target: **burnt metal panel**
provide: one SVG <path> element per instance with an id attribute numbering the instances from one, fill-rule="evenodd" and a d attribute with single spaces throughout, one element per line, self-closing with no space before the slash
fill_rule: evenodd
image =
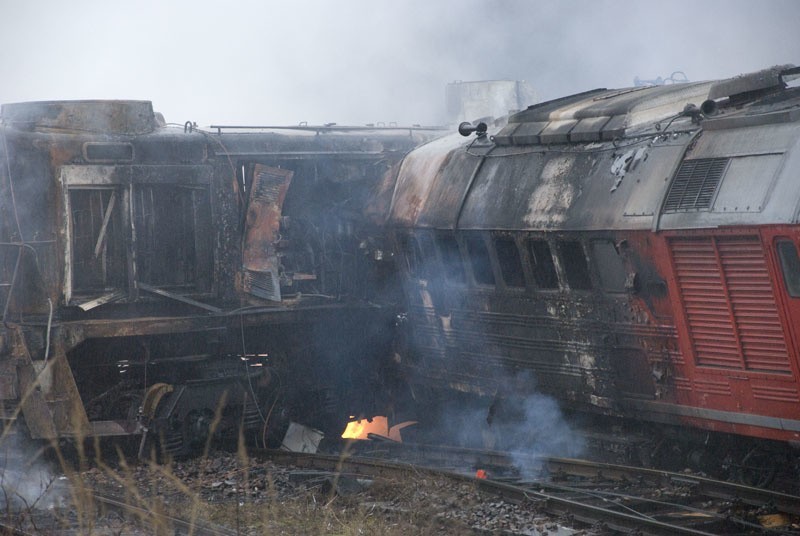
<path id="1" fill-rule="evenodd" d="M 530 106 L 525 110 L 513 115 L 509 119 L 509 123 L 542 122 L 546 122 L 550 120 L 551 114 L 564 107 L 575 105 L 584 101 L 590 101 L 591 97 L 607 92 L 606 88 L 601 88 L 537 104 Z"/>
<path id="2" fill-rule="evenodd" d="M 476 177 L 462 210 L 459 227 L 465 229 L 511 229 L 520 228 L 520 223 L 523 217 L 528 211 L 528 201 L 539 183 L 539 178 L 546 159 L 545 155 L 539 152 L 522 155 L 518 155 L 495 151 L 494 157 L 487 160 Z"/>
<path id="3" fill-rule="evenodd" d="M 427 227 L 443 229 L 454 229 L 463 202 L 470 187 L 474 175 L 482 163 L 482 155 L 485 151 L 484 148 L 474 153 L 473 148 L 468 151 L 455 150 L 446 164 L 446 180 L 436 180 L 431 186 L 426 203 L 428 209 L 421 213 L 417 222 L 418 227 Z"/>
<path id="4" fill-rule="evenodd" d="M 509 123 L 498 132 L 493 138 L 495 143 L 499 145 L 510 145 L 512 142 L 512 138 L 515 131 L 522 125 L 519 123 Z"/>
<path id="5" fill-rule="evenodd" d="M 687 103 L 700 103 L 706 99 L 710 85 L 708 82 L 689 83 L 635 88 L 629 88 L 608 92 L 604 95 L 597 95 L 590 104 L 574 114 L 576 118 L 604 116 L 617 116 L 628 117 L 631 124 L 640 124 L 646 122 L 654 122 L 682 111 Z"/>
<path id="6" fill-rule="evenodd" d="M 429 203 L 429 196 L 437 181 L 450 179 L 450 175 L 444 176 L 441 171 L 451 158 L 452 152 L 463 148 L 469 142 L 459 135 L 456 134 L 440 138 L 424 145 L 411 152 L 403 161 L 397 181 L 390 211 L 390 218 L 393 223 L 403 226 L 412 226 L 416 224 L 420 215 L 429 210 L 435 211 L 437 207 L 432 207 Z"/>
<path id="7" fill-rule="evenodd" d="M 512 136 L 512 142 L 516 145 L 537 144 L 540 142 L 539 133 L 547 126 L 548 122 L 527 122 L 519 125 L 519 127 Z"/>
<path id="8" fill-rule="evenodd" d="M 581 119 L 569 133 L 569 140 L 572 142 L 584 142 L 599 141 L 601 138 L 601 132 L 604 126 L 610 121 L 611 117 L 602 116 L 598 117 Z"/>
<path id="9" fill-rule="evenodd" d="M 61 181 L 68 186 L 126 185 L 133 183 L 160 183 L 194 185 L 207 184 L 211 181 L 213 171 L 211 167 L 206 165 L 162 165 L 158 166 L 136 165 L 66 165 L 61 167 Z"/>
<path id="10" fill-rule="evenodd" d="M 246 220 L 243 249 L 243 266 L 245 271 L 243 279 L 244 290 L 256 296 L 273 301 L 280 301 L 280 287 L 278 283 L 279 262 L 275 245 L 278 239 L 282 206 L 293 174 L 290 170 L 274 168 L 258 164 L 254 169 Z"/>
<path id="11" fill-rule="evenodd" d="M 627 117 L 619 115 L 618 116 L 614 116 L 601 128 L 601 139 L 610 141 L 624 136 L 627 123 Z"/>
<path id="12" fill-rule="evenodd" d="M 557 143 L 591 141 L 595 137 L 586 133 L 594 133 L 596 129 L 602 127 L 600 138 L 606 140 L 624 136 L 627 128 L 651 127 L 657 122 L 680 113 L 687 104 L 706 101 L 710 83 L 702 82 L 643 88 L 630 88 L 619 90 L 598 90 L 568 97 L 533 106 L 509 119 L 509 123 L 550 123 L 540 139 L 541 143 Z M 601 118 L 611 118 L 606 125 L 593 125 L 585 129 L 581 128 L 582 135 L 570 140 L 560 137 L 568 127 L 561 121 L 576 121 Z M 518 129 L 515 134 L 520 134 Z"/>
<path id="13" fill-rule="evenodd" d="M 599 142 L 573 150 L 534 148 L 522 151 L 515 146 L 467 145 L 463 142 L 440 140 L 411 153 L 401 168 L 393 201 L 392 222 L 397 225 L 452 229 L 455 222 L 463 229 L 546 229 L 651 228 L 654 215 L 658 213 L 665 192 L 679 160 L 694 137 L 684 133 L 665 140 L 644 139 L 630 148 L 637 157 L 614 174 L 615 164 L 624 154 L 611 144 Z"/>
<path id="14" fill-rule="evenodd" d="M 5 123 L 21 128 L 32 128 L 69 130 L 86 132 L 129 134 L 141 134 L 153 131 L 157 125 L 151 101 L 113 100 L 78 100 L 76 101 L 49 101 L 3 104 L 0 113 Z"/>
<path id="15" fill-rule="evenodd" d="M 800 108 L 789 109 L 766 113 L 750 115 L 740 115 L 708 119 L 703 122 L 703 128 L 706 130 L 718 130 L 784 123 L 800 121 Z"/>
<path id="16" fill-rule="evenodd" d="M 611 173 L 616 154 L 603 145 L 594 150 L 562 152 L 541 150 L 522 153 L 514 147 L 499 147 L 491 153 L 477 175 L 463 208 L 458 227 L 465 229 L 510 229 L 527 230 L 546 229 L 583 230 L 605 228 L 650 228 L 667 186 L 665 178 L 673 172 L 673 167 L 690 138 L 686 137 L 671 145 L 649 147 L 647 161 L 641 162 L 621 178 Z M 452 181 L 446 170 L 442 175 L 442 181 Z"/>
<path id="17" fill-rule="evenodd" d="M 569 119 L 567 120 L 558 120 L 549 122 L 547 126 L 539 134 L 540 143 L 545 144 L 567 143 L 569 140 L 569 132 L 577 125 L 578 121 L 573 119 Z"/>
<path id="18" fill-rule="evenodd" d="M 782 72 L 792 69 L 793 65 L 784 65 L 780 66 L 776 66 L 756 72 L 744 74 L 714 83 L 709 90 L 708 98 L 712 100 L 765 89 L 782 87 L 783 83 Z"/>

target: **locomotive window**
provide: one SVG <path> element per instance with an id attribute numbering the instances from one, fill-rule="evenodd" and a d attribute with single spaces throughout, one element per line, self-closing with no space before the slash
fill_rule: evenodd
<path id="1" fill-rule="evenodd" d="M 601 285 L 604 290 L 612 292 L 621 292 L 625 290 L 626 277 L 627 277 L 623 261 L 613 243 L 608 240 L 596 240 L 591 242 L 594 264 L 598 272 Z"/>
<path id="2" fill-rule="evenodd" d="M 494 241 L 495 248 L 503 279 L 507 286 L 514 287 L 525 287 L 524 275 L 519 252 L 515 241 L 512 237 L 502 236 L 497 236 Z"/>
<path id="3" fill-rule="evenodd" d="M 121 201 L 119 193 L 113 188 L 80 189 L 72 188 L 69 192 L 71 228 L 71 257 L 72 287 L 74 292 L 97 292 L 126 285 L 127 275 L 127 262 L 121 222 Z"/>
<path id="4" fill-rule="evenodd" d="M 487 246 L 481 235 L 472 234 L 465 237 L 465 241 L 475 281 L 479 284 L 488 285 L 494 285 L 495 281 Z"/>
<path id="5" fill-rule="evenodd" d="M 210 206 L 208 189 L 167 184 L 138 185 L 134 191 L 134 223 L 136 231 L 136 243 L 138 278 L 143 282 L 155 286 L 180 288 L 196 291 L 209 290 L 212 265 L 211 249 Z"/>
<path id="6" fill-rule="evenodd" d="M 463 261 L 460 252 L 458 244 L 454 236 L 450 235 L 438 235 L 437 242 L 444 266 L 445 275 L 449 281 L 462 284 L 466 282 Z"/>
<path id="7" fill-rule="evenodd" d="M 83 145 L 84 156 L 86 160 L 92 162 L 115 161 L 132 161 L 134 154 L 133 145 L 129 143 L 97 142 L 88 142 Z"/>
<path id="8" fill-rule="evenodd" d="M 419 252 L 418 258 L 420 273 L 421 276 L 429 280 L 437 279 L 441 277 L 437 257 L 432 238 L 427 234 L 422 234 L 417 237 L 418 250 Z"/>
<path id="9" fill-rule="evenodd" d="M 527 243 L 534 279 L 539 289 L 558 289 L 558 279 L 549 244 L 546 240 L 530 239 Z"/>
<path id="10" fill-rule="evenodd" d="M 790 296 L 795 297 L 800 297 L 800 259 L 795 244 L 791 240 L 782 239 L 777 242 L 777 249 L 779 254 L 783 276 L 786 288 Z"/>
<path id="11" fill-rule="evenodd" d="M 574 290 L 588 290 L 592 288 L 587 260 L 581 243 L 577 241 L 567 241 L 559 243 L 559 247 L 562 263 L 569 287 Z"/>
<path id="12" fill-rule="evenodd" d="M 398 247 L 406 262 L 406 266 L 410 275 L 415 277 L 417 273 L 417 247 L 416 242 L 412 236 L 405 234 L 399 234 L 397 237 Z"/>

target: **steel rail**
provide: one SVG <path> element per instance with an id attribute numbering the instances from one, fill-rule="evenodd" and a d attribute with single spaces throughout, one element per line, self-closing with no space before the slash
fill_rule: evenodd
<path id="1" fill-rule="evenodd" d="M 408 452 L 432 459 L 438 459 L 451 463 L 455 460 L 461 459 L 485 469 L 492 466 L 509 469 L 522 460 L 531 467 L 546 469 L 550 475 L 567 475 L 593 479 L 605 479 L 619 481 L 643 480 L 655 486 L 674 485 L 688 485 L 697 493 L 711 498 L 737 500 L 747 505 L 756 506 L 770 504 L 782 512 L 800 516 L 800 496 L 684 473 L 678 473 L 664 470 L 577 459 L 528 455 L 517 453 L 446 446 L 386 442 L 380 444 L 379 448 L 401 455 Z"/>
<path id="2" fill-rule="evenodd" d="M 124 511 L 134 515 L 143 523 L 151 525 L 151 528 L 164 527 L 170 527 L 170 533 L 179 534 L 192 534 L 196 536 L 235 536 L 240 533 L 234 530 L 200 521 L 183 519 L 163 513 L 154 512 L 145 508 L 111 497 L 94 493 L 93 497 L 96 502 L 112 509 Z"/>
<path id="3" fill-rule="evenodd" d="M 591 525 L 600 522 L 612 530 L 631 531 L 654 536 L 681 535 L 709 535 L 714 533 L 687 526 L 670 523 L 648 517 L 590 504 L 558 495 L 490 479 L 481 479 L 455 472 L 401 462 L 389 461 L 373 458 L 361 458 L 344 455 L 326 455 L 280 451 L 261 450 L 252 452 L 254 456 L 264 456 L 281 463 L 291 464 L 302 468 L 323 470 L 338 474 L 354 474 L 366 476 L 388 478 L 407 478 L 409 473 L 439 476 L 474 485 L 479 490 L 518 503 L 527 503 L 554 516 L 568 516 L 584 524 Z M 694 519 L 716 522 L 725 520 L 717 514 L 709 513 Z M 662 503 L 670 507 L 675 505 Z"/>

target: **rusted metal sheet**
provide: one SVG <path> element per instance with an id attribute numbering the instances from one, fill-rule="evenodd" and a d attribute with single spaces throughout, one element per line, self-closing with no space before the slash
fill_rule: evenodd
<path id="1" fill-rule="evenodd" d="M 685 138 L 680 144 L 649 148 L 647 160 L 620 176 L 611 173 L 617 156 L 609 147 L 579 152 L 533 151 L 519 155 L 517 149 L 501 147 L 493 151 L 476 178 L 462 209 L 459 227 L 463 229 L 550 230 L 634 229 L 649 229 L 660 204 L 666 185 L 662 175 L 675 165 L 675 160 L 689 140 Z M 446 185 L 458 181 L 458 174 L 446 169 L 440 180 Z"/>
<path id="2" fill-rule="evenodd" d="M 52 439 L 62 435 L 79 436 L 88 432 L 88 419 L 84 409 L 70 368 L 63 350 L 58 344 L 50 360 L 32 360 L 21 329 L 13 329 L 12 358 L 17 362 L 19 383 L 20 408 L 32 437 Z"/>
<path id="3" fill-rule="evenodd" d="M 294 172 L 284 169 L 273 168 L 259 164 L 255 166 L 247 211 L 243 250 L 243 265 L 245 270 L 243 278 L 244 290 L 256 296 L 273 301 L 280 301 L 280 286 L 278 270 L 279 266 L 275 245 L 279 237 L 281 210 Z"/>
<path id="4" fill-rule="evenodd" d="M 3 104 L 0 113 L 6 123 L 46 129 L 72 130 L 84 132 L 111 132 L 121 134 L 140 134 L 154 130 L 157 124 L 151 101 L 109 100 L 84 100 L 82 101 L 49 101 Z"/>
<path id="5" fill-rule="evenodd" d="M 437 180 L 441 180 L 440 171 L 451 158 L 452 152 L 462 147 L 465 143 L 463 137 L 452 135 L 431 142 L 419 148 L 405 158 L 402 164 L 395 191 L 390 213 L 392 223 L 403 226 L 411 226 L 416 224 L 421 214 L 428 210 L 429 196 Z M 430 208 L 436 210 L 434 206 Z"/>
<path id="6" fill-rule="evenodd" d="M 397 182 L 391 220 L 395 225 L 445 229 L 565 230 L 620 229 L 651 229 L 668 184 L 665 178 L 673 174 L 681 156 L 693 140 L 693 136 L 685 133 L 666 137 L 645 137 L 630 143 L 627 149 L 617 149 L 614 143 L 596 141 L 600 136 L 582 130 L 581 139 L 594 137 L 595 141 L 571 146 L 568 150 L 532 147 L 522 150 L 517 147 L 472 143 L 467 146 L 441 140 L 416 150 L 405 160 Z M 575 124 L 567 120 L 551 121 L 552 125 Z M 595 122 L 587 119 L 583 123 L 602 126 L 606 119 Z M 556 140 L 566 144 L 567 138 L 562 136 Z M 536 123 L 536 132 L 546 123 Z M 634 104 L 650 110 L 637 100 Z M 518 136 L 519 128 L 511 137 Z M 521 123 L 521 127 L 534 123 Z"/>

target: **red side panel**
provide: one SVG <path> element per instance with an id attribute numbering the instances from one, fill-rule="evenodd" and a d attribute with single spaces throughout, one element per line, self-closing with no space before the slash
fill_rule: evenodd
<path id="1" fill-rule="evenodd" d="M 745 369 L 777 372 L 790 374 L 791 370 L 785 337 L 774 296 L 765 256 L 765 252 L 758 237 L 748 237 L 738 238 L 732 237 L 724 239 L 717 239 L 717 245 L 726 283 L 728 295 L 743 358 Z"/>
<path id="2" fill-rule="evenodd" d="M 791 373 L 788 352 L 763 249 L 758 236 L 709 237 L 675 238 L 670 240 L 678 290 L 682 298 L 686 321 L 694 351 L 695 361 L 698 365 L 735 369 Z"/>
<path id="3" fill-rule="evenodd" d="M 729 230 L 711 230 L 667 236 L 665 244 L 671 263 L 670 294 L 672 298 L 683 363 L 675 363 L 675 385 L 681 406 L 660 409 L 683 417 L 687 423 L 715 430 L 786 440 L 800 438 L 800 385 L 796 351 L 792 333 L 795 326 L 787 311 L 781 278 L 770 255 L 769 238 L 762 239 L 765 229 L 743 229 L 733 233 Z"/>

